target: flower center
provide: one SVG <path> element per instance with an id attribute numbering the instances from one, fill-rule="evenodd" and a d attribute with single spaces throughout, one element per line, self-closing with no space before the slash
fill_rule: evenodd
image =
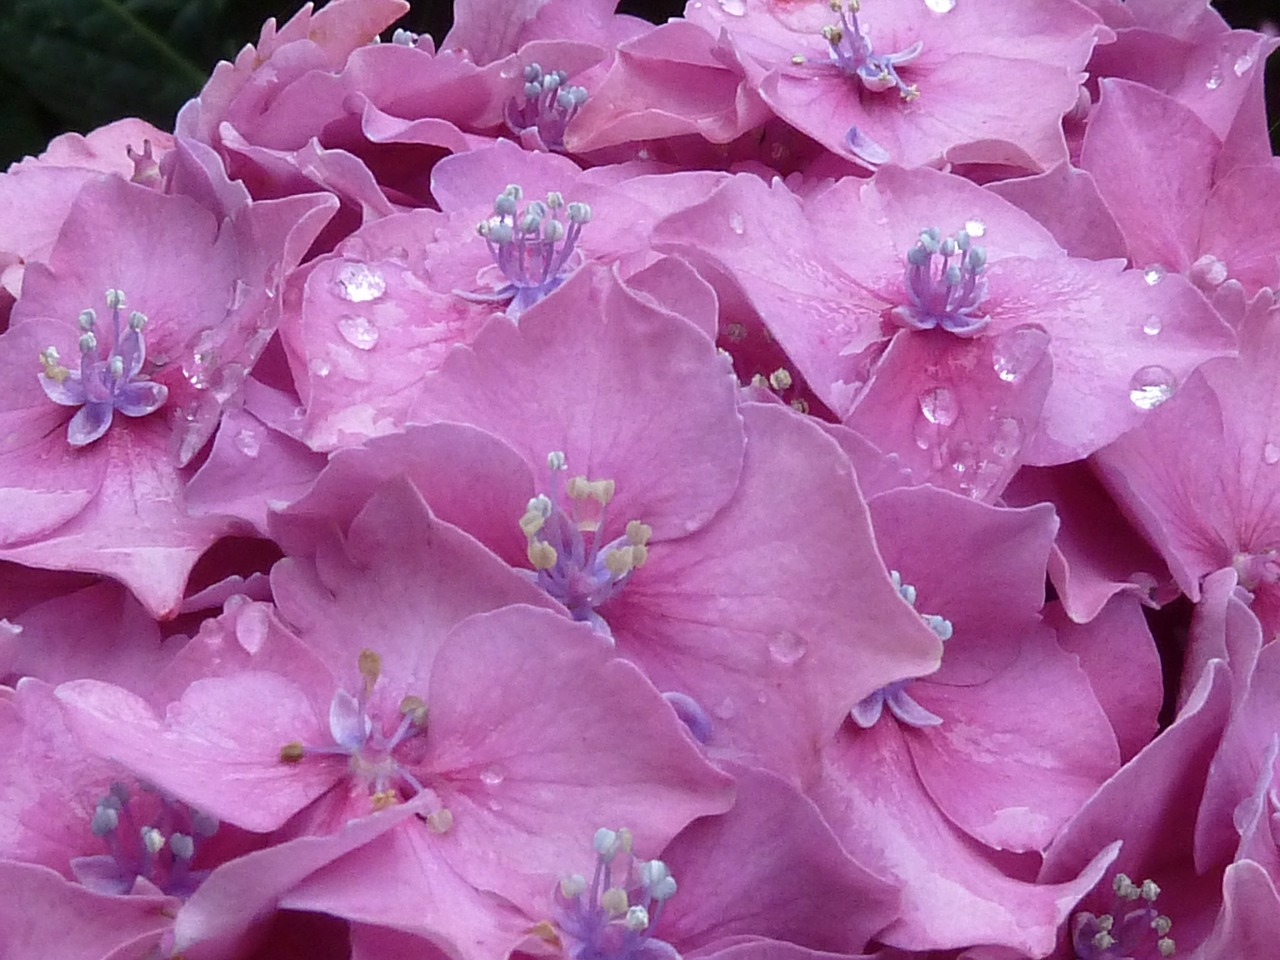
<path id="1" fill-rule="evenodd" d="M 427 707 L 420 697 L 409 695 L 400 700 L 394 724 L 384 724 L 370 702 L 381 673 L 381 659 L 376 652 L 365 648 L 358 657 L 358 667 L 364 682 L 355 696 L 340 688 L 331 700 L 329 722 L 333 745 L 306 746 L 296 741 L 281 748 L 280 760 L 293 764 L 311 756 L 346 756 L 351 777 L 368 790 L 374 809 L 381 809 L 405 799 L 402 790 L 412 797 L 426 789 L 410 768 L 416 760 L 409 745 L 413 740 L 420 744 L 427 731 Z M 448 813 L 442 809 L 432 816 Z"/>
<path id="2" fill-rule="evenodd" d="M 1273 585 L 1280 581 L 1280 549 L 1272 548 L 1258 553 L 1241 552 L 1235 555 L 1232 564 L 1237 573 L 1240 585 L 1252 593 L 1263 584 Z"/>
<path id="3" fill-rule="evenodd" d="M 830 48 L 830 60 L 841 72 L 860 81 L 864 88 L 873 92 L 880 92 L 896 89 L 903 100 L 910 101 L 919 97 L 918 85 L 904 81 L 897 73 L 897 66 L 917 59 L 923 48 L 923 43 L 918 41 L 905 50 L 893 53 L 875 54 L 866 32 L 859 23 L 858 17 L 861 7 L 859 0 L 830 0 L 830 9 L 839 15 L 839 23 L 824 27 L 822 33 Z"/>
<path id="4" fill-rule="evenodd" d="M 632 960 L 659 955 L 654 949 L 669 946 L 651 935 L 661 916 L 664 903 L 677 892 L 677 883 L 661 860 L 638 861 L 631 852 L 632 835 L 625 827 L 616 831 L 601 827 L 595 834 L 596 865 L 590 884 L 582 874 L 572 874 L 560 880 L 556 897 L 560 930 L 570 942 L 569 956 L 599 960 Z M 621 854 L 625 862 L 616 862 Z M 621 882 L 614 885 L 615 875 Z"/>
<path id="5" fill-rule="evenodd" d="M 852 708 L 849 716 L 860 728 L 869 729 L 878 722 L 886 705 L 899 721 L 915 728 L 938 725 L 943 722 L 941 718 L 926 709 L 911 697 L 906 688 L 911 680 L 905 679 L 890 683 L 869 695 Z M 949 620 L 935 614 L 920 614 L 921 618 L 941 640 L 946 641 L 953 635 L 953 626 Z M 891 579 L 900 594 L 911 606 L 915 607 L 917 591 L 914 586 L 903 582 L 899 571 L 890 570 Z"/>
<path id="6" fill-rule="evenodd" d="M 647 544 L 652 532 L 650 526 L 633 519 L 628 522 L 623 535 L 605 543 L 600 540 L 606 509 L 614 492 L 614 480 L 589 480 L 583 476 L 574 476 L 561 485 L 560 476 L 567 468 L 563 452 L 555 451 L 548 456 L 548 466 L 552 473 L 552 495 L 541 494 L 531 499 L 519 523 L 528 540 L 528 555 L 537 585 L 569 610 L 576 620 L 588 622 L 607 637 L 612 637 L 609 626 L 595 610 L 620 590 L 647 558 Z"/>
<path id="7" fill-rule="evenodd" d="M 1149 960 L 1172 957 L 1176 948 L 1174 940 L 1168 936 L 1173 921 L 1155 911 L 1154 904 L 1160 891 L 1158 886 L 1149 879 L 1136 886 L 1125 873 L 1115 875 L 1113 886 L 1115 896 L 1111 912 L 1099 916 L 1083 911 L 1076 913 L 1072 923 L 1072 942 L 1078 960 Z"/>
<path id="8" fill-rule="evenodd" d="M 902 327 L 918 330 L 940 328 L 961 337 L 973 336 L 988 324 L 989 317 L 978 312 L 988 289 L 983 275 L 987 262 L 985 248 L 973 244 L 969 233 L 963 229 L 944 239 L 936 227 L 928 227 L 921 231 L 919 240 L 907 254 L 904 282 L 909 303 L 889 310 L 888 317 Z"/>
<path id="9" fill-rule="evenodd" d="M 109 854 L 73 858 L 71 871 L 84 886 L 97 892 L 111 894 L 128 894 L 140 878 L 147 881 L 165 894 L 184 898 L 190 896 L 208 874 L 209 870 L 192 870 L 192 864 L 201 841 L 213 835 L 219 827 L 218 821 L 160 793 L 153 788 L 142 788 L 147 796 L 133 797 L 124 784 L 116 782 L 97 804 L 91 823 L 93 834 L 104 839 Z M 144 818 L 137 809 L 143 805 L 155 807 L 152 816 Z"/>
<path id="10" fill-rule="evenodd" d="M 494 215 L 477 225 L 477 231 L 486 241 L 497 267 L 507 282 L 491 293 L 454 292 L 473 302 L 508 302 L 506 314 L 513 319 L 561 285 L 575 264 L 571 263 L 582 227 L 591 219 L 591 208 L 585 203 L 566 203 L 559 192 L 548 193 L 546 201 L 531 201 L 521 210 L 517 205 L 523 193 L 518 185 L 511 184 L 497 197 L 494 204 Z"/>
<path id="11" fill-rule="evenodd" d="M 523 103 L 516 96 L 508 100 L 505 107 L 505 120 L 510 130 L 518 135 L 528 130 L 536 130 L 543 144 L 550 150 L 563 151 L 565 130 L 589 95 L 584 87 L 567 85 L 568 73 L 559 70 L 544 72 L 539 64 L 533 63 L 524 69 Z"/>
<path id="12" fill-rule="evenodd" d="M 128 417 L 141 417 L 152 413 L 166 403 L 168 388 L 140 374 L 147 355 L 142 331 L 147 322 L 146 315 L 132 310 L 124 324 L 120 318 L 126 302 L 123 291 L 112 289 L 106 291 L 106 302 L 112 312 L 110 350 L 103 355 L 99 340 L 96 312 L 88 308 L 79 315 L 81 360 L 76 371 L 62 364 L 58 351 L 52 345 L 40 353 L 40 383 L 49 399 L 60 405 L 80 408 L 68 424 L 67 439 L 71 447 L 84 447 L 105 435 L 116 411 Z"/>

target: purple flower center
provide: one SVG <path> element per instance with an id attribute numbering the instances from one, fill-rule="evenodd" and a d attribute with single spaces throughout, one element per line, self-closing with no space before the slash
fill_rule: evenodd
<path id="1" fill-rule="evenodd" d="M 943 720 L 919 704 L 905 689 L 911 680 L 905 679 L 890 683 L 869 695 L 852 708 L 849 716 L 860 728 L 869 729 L 879 721 L 885 707 L 901 722 L 916 728 L 940 725 Z M 953 626 L 949 620 L 934 614 L 920 614 L 921 618 L 939 638 L 945 642 L 953 636 Z M 913 585 L 904 583 L 898 571 L 890 570 L 891 579 L 901 596 L 914 608 L 916 601 L 917 591 Z"/>
<path id="2" fill-rule="evenodd" d="M 661 860 L 637 861 L 631 853 L 632 837 L 628 829 L 610 830 L 602 827 L 595 835 L 596 866 L 590 883 L 580 874 L 572 874 L 561 880 L 556 894 L 558 925 L 567 942 L 568 956 L 577 960 L 679 960 L 679 953 L 666 942 L 652 936 L 652 931 L 658 924 L 665 902 L 677 893 L 677 883 Z"/>
<path id="3" fill-rule="evenodd" d="M 523 103 L 516 96 L 508 100 L 505 107 L 505 120 L 510 130 L 518 135 L 528 130 L 536 130 L 542 142 L 549 150 L 564 150 L 564 136 L 568 125 L 588 97 L 587 89 L 567 84 L 568 74 L 560 70 L 544 72 L 539 64 L 533 63 L 524 69 Z"/>
<path id="4" fill-rule="evenodd" d="M 112 312 L 110 349 L 104 355 L 99 340 L 95 310 L 87 309 L 79 315 L 81 360 L 77 371 L 63 365 L 55 347 L 50 346 L 40 354 L 42 369 L 38 376 L 46 395 L 57 404 L 80 408 L 68 424 L 67 439 L 72 447 L 85 447 L 105 435 L 116 411 L 128 417 L 141 417 L 152 413 L 166 403 L 168 388 L 141 375 L 146 356 L 146 345 L 142 334 L 147 318 L 141 312 L 131 311 L 125 324 L 120 320 L 126 297 L 120 290 L 106 290 L 106 301 Z"/>
<path id="5" fill-rule="evenodd" d="M 1072 922 L 1072 943 L 1078 960 L 1155 960 L 1175 955 L 1175 942 L 1168 936 L 1173 922 L 1155 910 L 1154 903 L 1160 891 L 1158 886 L 1149 879 L 1137 886 L 1124 874 L 1116 874 L 1113 884 L 1115 896 L 1111 912 L 1099 916 L 1083 911 L 1076 913 Z"/>
<path id="6" fill-rule="evenodd" d="M 373 651 L 364 649 L 357 661 L 363 682 L 356 696 L 341 688 L 335 694 L 330 705 L 329 724 L 333 745 L 305 746 L 294 741 L 281 749 L 281 760 L 292 763 L 314 756 L 346 756 L 350 775 L 369 791 L 374 808 L 380 809 L 405 799 L 402 790 L 413 796 L 427 789 L 410 770 L 421 758 L 412 746 L 421 746 L 427 730 L 427 707 L 420 697 L 405 696 L 398 705 L 398 714 L 389 736 L 380 711 L 373 709 L 371 702 L 375 686 L 381 674 L 381 658 Z"/>
<path id="7" fill-rule="evenodd" d="M 104 839 L 109 854 L 73 858 L 71 871 L 84 886 L 97 892 L 117 895 L 130 893 L 141 878 L 165 894 L 185 898 L 191 895 L 208 874 L 209 870 L 193 870 L 192 864 L 201 841 L 215 833 L 219 825 L 217 820 L 164 796 L 152 788 L 144 788 L 144 796 L 133 797 L 123 783 L 116 783 L 97 804 L 91 823 L 93 834 Z M 139 812 L 139 806 L 155 807 L 152 815 L 144 818 Z"/>
<path id="8" fill-rule="evenodd" d="M 830 7 L 839 17 L 839 23 L 829 25 L 821 32 L 829 45 L 831 61 L 844 75 L 858 79 L 865 89 L 876 92 L 896 89 L 903 100 L 910 101 L 920 96 L 917 84 L 905 82 L 898 74 L 896 67 L 916 59 L 922 50 L 923 43 L 918 41 L 905 50 L 886 54 L 875 54 L 866 32 L 859 23 L 858 16 L 861 6 L 859 0 L 831 0 Z"/>
<path id="9" fill-rule="evenodd" d="M 561 475 L 566 469 L 564 453 L 554 452 L 547 457 L 552 476 L 552 495 L 541 494 L 531 499 L 519 524 L 528 539 L 528 554 L 536 584 L 570 611 L 576 620 L 588 622 L 607 637 L 612 636 L 609 626 L 595 610 L 619 591 L 647 558 L 647 543 L 652 532 L 649 526 L 634 519 L 628 522 L 623 535 L 607 542 L 600 541 L 606 508 L 614 493 L 613 480 L 591 480 L 579 475 L 561 483 Z"/>
<path id="10" fill-rule="evenodd" d="M 477 302 L 500 302 L 510 300 L 505 311 L 512 319 L 559 287 L 572 269 L 575 249 L 582 228 L 591 218 L 591 208 L 585 203 L 566 203 L 559 192 L 548 193 L 546 201 L 531 201 L 521 210 L 517 205 L 522 195 L 521 187 L 511 184 L 497 197 L 494 204 L 494 215 L 477 226 L 477 231 L 486 241 L 497 267 L 507 282 L 491 293 L 455 292 L 467 299 Z"/>
<path id="11" fill-rule="evenodd" d="M 951 237 L 943 238 L 938 228 L 930 227 L 921 231 L 919 240 L 907 254 L 904 282 L 908 303 L 888 311 L 890 319 L 902 327 L 918 330 L 940 328 L 962 337 L 973 336 L 987 325 L 990 318 L 979 312 L 987 291 L 984 273 L 987 261 L 984 247 L 973 245 L 971 235 L 964 228 Z"/>

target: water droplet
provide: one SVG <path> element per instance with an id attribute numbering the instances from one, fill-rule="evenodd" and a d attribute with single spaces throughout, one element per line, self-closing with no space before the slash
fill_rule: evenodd
<path id="1" fill-rule="evenodd" d="M 1159 316 L 1152 315 L 1145 320 L 1142 327 L 1144 334 L 1151 336 L 1156 336 L 1162 331 L 1162 322 Z"/>
<path id="2" fill-rule="evenodd" d="M 256 458 L 260 450 L 261 439 L 255 430 L 248 428 L 244 428 L 235 433 L 234 443 L 238 450 L 248 458 Z"/>
<path id="3" fill-rule="evenodd" d="M 944 14 L 953 10 L 956 5 L 957 0 L 925 0 L 926 6 L 932 11 L 939 14 Z"/>
<path id="4" fill-rule="evenodd" d="M 799 635 L 787 632 L 783 632 L 775 636 L 769 643 L 769 652 L 773 660 L 782 665 L 790 666 L 800 661 L 805 655 L 807 651 L 807 642 Z"/>
<path id="5" fill-rule="evenodd" d="M 1223 76 L 1220 69 L 1215 67 L 1205 82 L 1206 89 L 1215 90 L 1219 88 L 1223 81 Z"/>
<path id="6" fill-rule="evenodd" d="M 719 4 L 722 10 L 728 15 L 737 17 L 745 15 L 746 11 L 746 5 L 745 0 L 719 0 Z"/>
<path id="7" fill-rule="evenodd" d="M 1166 272 L 1164 268 L 1158 264 L 1149 266 L 1144 270 L 1143 275 L 1145 282 L 1150 286 L 1155 286 L 1162 280 Z"/>
<path id="8" fill-rule="evenodd" d="M 336 278 L 339 296 L 353 302 L 365 302 L 377 299 L 385 293 L 386 283 L 381 273 L 362 263 L 347 262 L 337 273 Z"/>
<path id="9" fill-rule="evenodd" d="M 505 780 L 505 771 L 501 768 L 497 766 L 490 766 L 483 769 L 479 776 L 482 783 L 491 788 L 499 785 Z"/>
<path id="10" fill-rule="evenodd" d="M 965 222 L 964 227 L 965 232 L 972 238 L 981 238 L 985 233 L 985 222 L 979 219 L 973 218 Z"/>
<path id="11" fill-rule="evenodd" d="M 217 362 L 217 335 L 213 329 L 201 330 L 189 343 L 187 358 L 183 363 L 183 373 L 195 389 L 208 389 L 210 376 Z"/>
<path id="12" fill-rule="evenodd" d="M 992 452 L 998 459 L 1009 459 L 1016 455 L 1020 447 L 1022 439 L 1022 430 L 1018 421 L 1013 418 L 1001 418 L 994 423 L 992 443 Z"/>
<path id="13" fill-rule="evenodd" d="M 316 376 L 322 378 L 327 377 L 331 371 L 331 367 L 329 363 L 321 358 L 313 358 L 308 365 L 310 371 Z"/>
<path id="14" fill-rule="evenodd" d="M 991 361 L 994 372 L 1005 383 L 1016 384 L 1031 370 L 1040 359 L 1046 346 L 1046 336 L 1042 331 L 1027 327 L 1019 327 L 999 335 L 993 340 Z"/>
<path id="15" fill-rule="evenodd" d="M 1130 400 L 1138 409 L 1151 410 L 1167 401 L 1174 393 L 1176 386 L 1176 379 L 1173 373 L 1163 366 L 1151 365 L 1140 368 L 1132 377 L 1130 383 Z"/>
<path id="16" fill-rule="evenodd" d="M 1267 442 L 1263 448 L 1263 459 L 1266 464 L 1273 465 L 1280 462 L 1280 446 L 1272 442 Z"/>
<path id="17" fill-rule="evenodd" d="M 946 387 L 935 387 L 920 394 L 918 401 L 922 414 L 931 423 L 943 426 L 948 426 L 955 422 L 959 412 L 957 400 L 953 392 Z"/>
<path id="18" fill-rule="evenodd" d="M 913 433 L 916 445 L 921 450 L 927 450 L 936 442 L 938 430 L 937 426 L 921 416 L 914 421 L 913 428 Z"/>
<path id="19" fill-rule="evenodd" d="M 347 342 L 358 349 L 367 351 L 372 349 L 377 343 L 379 338 L 379 332 L 377 328 L 369 318 L 362 316 L 354 316 L 348 315 L 340 318 L 337 323 L 340 333 Z"/>
<path id="20" fill-rule="evenodd" d="M 1255 57 L 1249 53 L 1245 53 L 1238 57 L 1233 64 L 1233 71 L 1237 77 L 1241 77 L 1251 69 L 1255 62 Z"/>
<path id="21" fill-rule="evenodd" d="M 733 233 L 740 236 L 745 233 L 745 222 L 741 213 L 735 211 L 729 215 L 729 226 Z"/>

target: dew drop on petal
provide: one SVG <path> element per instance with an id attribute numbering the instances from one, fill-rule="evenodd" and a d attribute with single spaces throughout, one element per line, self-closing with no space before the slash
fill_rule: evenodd
<path id="1" fill-rule="evenodd" d="M 1280 446 L 1272 442 L 1267 442 L 1263 448 L 1263 461 L 1270 466 L 1280 462 Z"/>
<path id="2" fill-rule="evenodd" d="M 331 371 L 331 367 L 329 363 L 321 358 L 314 358 L 309 362 L 308 366 L 311 373 L 318 377 L 327 377 Z"/>
<path id="3" fill-rule="evenodd" d="M 1034 367 L 1044 353 L 1047 338 L 1042 331 L 1033 328 L 1019 327 L 1001 334 L 992 341 L 991 367 L 1002 382 L 1016 384 Z"/>
<path id="4" fill-rule="evenodd" d="M 944 14 L 950 12 L 956 5 L 957 0 L 925 0 L 925 5 L 932 11 L 939 14 Z"/>
<path id="5" fill-rule="evenodd" d="M 1144 322 L 1142 328 L 1145 335 L 1152 336 L 1156 336 L 1162 331 L 1162 322 L 1159 316 L 1151 315 Z"/>
<path id="6" fill-rule="evenodd" d="M 783 632 L 776 635 L 769 643 L 769 650 L 771 658 L 776 662 L 785 666 L 794 665 L 804 657 L 807 651 L 807 643 L 803 638 L 796 634 L 788 632 Z"/>
<path id="7" fill-rule="evenodd" d="M 369 318 L 362 316 L 355 316 L 347 315 L 339 319 L 337 324 L 342 337 L 350 344 L 360 350 L 370 350 L 377 344 L 379 337 L 379 332 L 377 328 Z"/>
<path id="8" fill-rule="evenodd" d="M 1162 404 L 1172 397 L 1176 387 L 1176 379 L 1173 373 L 1165 367 L 1157 365 L 1151 365 L 1140 368 L 1130 380 L 1130 401 L 1139 409 L 1150 410 Z"/>
<path id="9" fill-rule="evenodd" d="M 975 218 L 966 221 L 964 225 L 964 231 L 972 238 L 981 238 L 985 233 L 985 225 L 984 221 Z"/>
<path id="10" fill-rule="evenodd" d="M 1020 449 L 1022 438 L 1022 430 L 1018 421 L 1013 418 L 1005 417 L 997 420 L 994 425 L 991 450 L 996 457 L 1003 460 L 1009 459 L 1016 455 Z"/>
<path id="11" fill-rule="evenodd" d="M 1205 82 L 1205 87 L 1210 90 L 1215 90 L 1219 88 L 1223 81 L 1223 76 L 1219 68 L 1215 67 Z"/>
<path id="12" fill-rule="evenodd" d="M 740 236 L 745 233 L 745 221 L 741 213 L 735 211 L 729 215 L 729 226 L 733 233 Z"/>
<path id="13" fill-rule="evenodd" d="M 336 274 L 339 296 L 353 302 L 365 302 L 377 299 L 385 293 L 386 282 L 382 274 L 365 264 L 348 262 Z"/>
<path id="14" fill-rule="evenodd" d="M 502 768 L 495 766 L 490 766 L 483 769 L 479 776 L 482 783 L 491 788 L 499 785 L 505 780 L 505 772 Z"/>
<path id="15" fill-rule="evenodd" d="M 745 0 L 719 0 L 719 4 L 722 10 L 727 14 L 731 16 L 743 16 L 746 12 L 746 4 Z"/>
<path id="16" fill-rule="evenodd" d="M 913 427 L 913 434 L 916 445 L 920 450 L 928 450 L 937 440 L 938 427 L 923 416 L 916 418 Z"/>
<path id="17" fill-rule="evenodd" d="M 1241 77 L 1251 69 L 1255 62 L 1255 57 L 1249 53 L 1244 53 L 1236 59 L 1233 65 L 1233 71 L 1237 77 Z"/>
<path id="18" fill-rule="evenodd" d="M 1163 278 L 1166 271 L 1161 265 L 1151 265 L 1144 270 L 1143 275 L 1145 282 L 1150 286 L 1156 286 Z"/>
<path id="19" fill-rule="evenodd" d="M 959 412 L 957 399 L 952 391 L 945 387 L 935 387 L 920 394 L 918 401 L 920 409 L 925 418 L 931 423 L 943 426 L 948 426 L 955 422 Z"/>
<path id="20" fill-rule="evenodd" d="M 259 455 L 261 441 L 257 432 L 250 428 L 243 428 L 234 435 L 234 443 L 237 449 L 245 456 L 251 459 L 255 458 Z"/>

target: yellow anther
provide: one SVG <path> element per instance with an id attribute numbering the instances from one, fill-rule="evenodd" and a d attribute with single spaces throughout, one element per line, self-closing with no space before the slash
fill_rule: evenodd
<path id="1" fill-rule="evenodd" d="M 794 54 L 791 58 L 792 64 L 797 65 L 801 65 L 806 62 L 806 58 L 801 54 Z"/>
<path id="2" fill-rule="evenodd" d="M 280 751 L 279 757 L 282 762 L 291 763 L 299 762 L 304 757 L 304 748 L 301 743 L 295 741 L 283 746 Z"/>
<path id="3" fill-rule="evenodd" d="M 791 408 L 802 414 L 808 414 L 810 409 L 807 401 L 802 398 L 796 398 L 790 402 Z"/>
<path id="4" fill-rule="evenodd" d="M 1168 958 L 1173 956 L 1176 951 L 1176 945 L 1174 939 L 1165 937 L 1158 940 L 1157 945 L 1159 951 L 1162 957 Z"/>
<path id="5" fill-rule="evenodd" d="M 769 384 L 774 390 L 781 391 L 786 389 L 792 386 L 793 380 L 789 371 L 785 368 L 779 368 L 769 375 Z"/>
<path id="6" fill-rule="evenodd" d="M 761 373 L 755 373 L 750 380 L 751 386 L 767 389 L 769 388 L 769 382 Z"/>
<path id="7" fill-rule="evenodd" d="M 1107 950 L 1115 944 L 1115 940 L 1108 932 L 1102 931 L 1094 936 L 1092 943 L 1095 948 L 1101 950 Z"/>
<path id="8" fill-rule="evenodd" d="M 554 567 L 557 561 L 558 555 L 554 547 L 542 541 L 531 540 L 528 546 L 527 554 L 530 564 L 537 570 L 548 570 Z"/>
<path id="9" fill-rule="evenodd" d="M 625 914 L 630 904 L 626 891 L 618 887 L 612 887 L 601 894 L 600 905 L 609 913 L 615 915 Z"/>
<path id="10" fill-rule="evenodd" d="M 537 937 L 558 950 L 563 946 L 557 930 L 550 921 L 543 919 L 527 929 L 524 933 Z"/>
<path id="11" fill-rule="evenodd" d="M 829 0 L 829 7 L 832 11 L 837 13 L 841 12 L 842 6 L 840 0 Z"/>
<path id="12" fill-rule="evenodd" d="M 911 84 L 902 89 L 900 96 L 904 101 L 909 102 L 916 100 L 919 96 L 919 89 L 917 84 Z"/>
<path id="13" fill-rule="evenodd" d="M 726 325 L 725 330 L 725 337 L 731 342 L 740 342 L 745 339 L 747 333 L 745 325 L 739 322 L 733 322 Z"/>
<path id="14" fill-rule="evenodd" d="M 358 659 L 358 669 L 365 682 L 366 691 L 370 691 L 378 679 L 381 671 L 381 660 L 380 655 L 366 647 L 360 653 Z"/>
<path id="15" fill-rule="evenodd" d="M 569 497 L 576 500 L 592 499 L 603 506 L 608 504 L 612 499 L 615 491 L 615 482 L 611 479 L 607 479 L 591 481 L 584 476 L 577 476 L 570 479 L 567 484 L 566 491 Z"/>
<path id="16" fill-rule="evenodd" d="M 443 807 L 427 815 L 424 819 L 428 826 L 435 832 L 439 834 L 447 833 L 451 829 L 453 822 L 453 816 L 448 807 Z"/>
<path id="17" fill-rule="evenodd" d="M 630 520 L 626 527 L 626 536 L 629 542 L 636 546 L 645 546 L 652 535 L 652 528 L 648 525 L 637 520 Z"/>
<path id="18" fill-rule="evenodd" d="M 519 524 L 526 537 L 532 538 L 544 525 L 546 520 L 546 516 L 538 510 L 532 507 L 519 519 Z"/>
<path id="19" fill-rule="evenodd" d="M 406 695 L 402 700 L 399 706 L 400 714 L 406 716 L 411 716 L 413 725 L 421 727 L 426 723 L 428 712 L 425 702 L 419 697 L 415 695 Z"/>
<path id="20" fill-rule="evenodd" d="M 626 827 L 620 827 L 617 832 L 617 838 L 620 849 L 627 853 L 631 853 L 633 842 L 633 835 L 631 830 Z"/>
<path id="21" fill-rule="evenodd" d="M 633 568 L 638 568 L 644 565 L 647 559 L 647 547 L 643 545 L 637 544 L 630 548 Z"/>
<path id="22" fill-rule="evenodd" d="M 59 355 L 56 349 L 52 346 L 40 353 L 39 357 L 43 368 L 43 375 L 48 378 L 60 384 L 64 382 L 70 375 L 70 370 L 61 364 Z"/>
<path id="23" fill-rule="evenodd" d="M 826 25 L 822 31 L 822 35 L 830 44 L 837 45 L 842 41 L 843 37 L 842 31 L 838 26 L 832 25 Z M 833 9 L 838 9 L 838 7 L 833 7 Z"/>
<path id="24" fill-rule="evenodd" d="M 386 809 L 399 803 L 399 794 L 394 790 L 389 789 L 373 793 L 370 798 L 372 807 L 375 811 Z"/>
<path id="25" fill-rule="evenodd" d="M 605 553 L 604 560 L 606 566 L 614 578 L 620 578 L 629 572 L 635 566 L 632 554 L 634 547 L 624 547 L 610 550 Z"/>

